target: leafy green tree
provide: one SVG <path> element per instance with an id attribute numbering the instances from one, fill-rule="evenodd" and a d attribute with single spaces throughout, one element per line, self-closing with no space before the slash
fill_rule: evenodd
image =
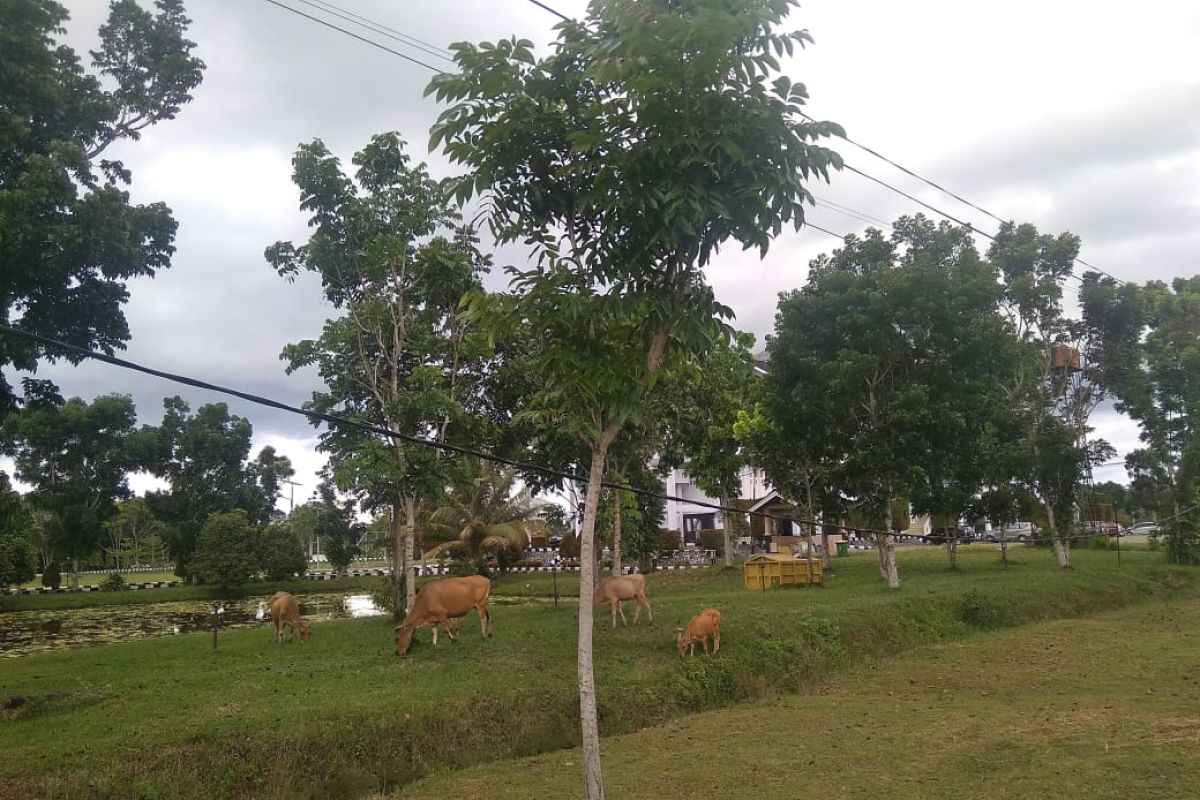
<path id="1" fill-rule="evenodd" d="M 303 575 L 307 568 L 308 558 L 301 539 L 288 518 L 271 520 L 262 527 L 256 539 L 258 554 L 258 566 L 265 578 L 275 581 L 283 580 L 298 575 Z"/>
<path id="2" fill-rule="evenodd" d="M 30 541 L 30 535 L 34 522 L 32 511 L 19 493 L 12 490 L 7 475 L 0 471 L 0 589 L 32 580 L 37 570 L 36 553 Z"/>
<path id="3" fill-rule="evenodd" d="M 365 534 L 364 526 L 357 522 L 355 504 L 353 500 L 339 503 L 334 486 L 327 481 L 323 481 L 318 489 L 320 504 L 314 504 L 318 510 L 316 515 L 314 532 L 323 544 L 324 551 L 330 564 L 336 573 L 345 572 L 359 552 L 358 544 Z"/>
<path id="4" fill-rule="evenodd" d="M 163 523 L 154 516 L 143 498 L 133 497 L 117 503 L 116 514 L 104 523 L 105 531 L 108 541 L 107 550 L 116 558 L 116 567 L 119 572 L 121 565 L 120 560 L 122 556 L 136 563 L 147 560 L 153 543 L 148 540 L 152 536 L 161 536 L 165 529 Z"/>
<path id="5" fill-rule="evenodd" d="M 0 449 L 15 460 L 17 478 L 33 487 L 29 498 L 34 507 L 49 513 L 47 536 L 53 553 L 70 560 L 72 587 L 77 587 L 81 561 L 97 550 L 103 540 L 103 524 L 117 512 L 116 503 L 130 495 L 127 479 L 129 473 L 143 467 L 147 454 L 143 438 L 135 428 L 136 416 L 132 399 L 123 395 L 103 395 L 89 404 L 77 397 L 60 404 L 36 402 L 7 417 L 0 427 Z"/>
<path id="6" fill-rule="evenodd" d="M 300 147 L 293 160 L 293 179 L 301 191 L 303 209 L 311 211 L 312 236 L 304 246 L 281 241 L 266 249 L 266 260 L 289 281 L 303 270 L 320 275 L 326 300 L 339 312 L 327 321 L 319 337 L 286 346 L 282 354 L 289 372 L 314 365 L 328 388 L 315 394 L 307 406 L 411 437 L 472 442 L 473 411 L 481 397 L 475 389 L 488 346 L 458 311 L 461 298 L 478 287 L 487 263 L 439 184 L 430 178 L 423 164 L 412 164 L 398 135 L 378 135 L 352 159 L 357 171 L 350 178 L 320 140 Z M 397 608 L 408 608 L 416 591 L 413 570 L 414 532 L 422 506 L 439 497 L 445 480 L 444 462 L 435 452 L 394 437 L 373 436 L 346 426 L 330 426 L 322 433 L 320 449 L 328 453 L 336 488 L 354 494 L 367 511 L 387 510 L 392 518 L 394 581 Z"/>
<path id="7" fill-rule="evenodd" d="M 1056 237 L 1039 233 L 1033 225 L 1003 223 L 988 251 L 988 260 L 999 270 L 1003 287 L 1002 306 L 1013 324 L 1019 353 L 1012 377 L 996 386 L 1010 414 L 1021 421 L 1019 447 L 1024 453 L 1015 453 L 1010 462 L 1019 469 L 1013 477 L 1035 494 L 1045 511 L 1057 561 L 1061 568 L 1069 567 L 1076 489 L 1067 490 L 1066 483 L 1079 484 L 1087 468 L 1090 455 L 1083 442 L 1091 431 L 1087 420 L 1101 398 L 1091 374 L 1055 365 L 1054 348 L 1079 341 L 1079 329 L 1062 311 L 1063 285 L 1072 272 L 1080 246 L 1079 238 L 1067 232 Z M 1064 422 L 1076 437 L 1073 445 L 1067 442 L 1057 422 Z M 1073 478 L 1062 473 L 1073 466 L 1077 471 Z M 1097 453 L 1108 446 L 1100 442 Z"/>
<path id="8" fill-rule="evenodd" d="M 146 11 L 134 0 L 112 2 L 107 22 L 100 29 L 100 48 L 91 52 L 95 73 L 85 71 L 76 52 L 58 41 L 69 12 L 53 0 L 8 0 L 0 5 L 0 219 L 0 322 L 27 331 L 111 353 L 130 337 L 122 306 L 128 298 L 126 281 L 169 267 L 177 224 L 164 203 L 133 204 L 126 189 L 132 177 L 121 161 L 99 158 L 112 144 L 137 139 L 145 128 L 176 116 L 200 82 L 204 64 L 191 54 L 194 43 L 184 38 L 189 22 L 180 0 L 157 0 L 157 15 Z M 39 361 L 65 358 L 76 363 L 79 357 L 15 337 L 0 338 L 0 416 L 15 407 L 17 396 L 3 374 L 7 368 L 34 372 Z M 26 396 L 50 400 L 57 392 L 49 382 L 25 379 Z"/>
<path id="9" fill-rule="evenodd" d="M 257 532 L 245 511 L 239 508 L 231 511 L 214 513 L 204 523 L 197 538 L 192 564 L 193 575 L 201 583 L 215 584 L 223 588 L 246 583 L 259 570 L 259 554 L 255 547 Z"/>
<path id="10" fill-rule="evenodd" d="M 1174 563 L 1200 563 L 1200 432 L 1200 301 L 1200 277 L 1174 279 L 1170 286 L 1162 282 L 1120 285 L 1110 278 L 1088 272 L 1081 289 L 1084 323 L 1090 340 L 1096 343 L 1090 354 L 1097 366 L 1102 383 L 1116 398 L 1117 408 L 1138 422 L 1144 447 L 1127 458 L 1137 498 L 1156 509 L 1164 524 L 1168 559 Z"/>
<path id="11" fill-rule="evenodd" d="M 719 498 L 722 505 L 728 507 L 741 495 L 741 472 L 747 462 L 745 449 L 734 430 L 740 415 L 749 410 L 756 382 L 752 349 L 754 341 L 752 334 L 737 333 L 729 342 L 719 342 L 698 364 L 697 379 L 690 386 L 685 410 L 676 416 L 676 432 L 680 438 L 679 445 L 686 459 L 685 469 L 700 489 L 710 496 Z M 742 521 L 740 515 L 724 513 L 723 533 L 725 567 L 732 567 L 734 527 Z"/>
<path id="12" fill-rule="evenodd" d="M 167 525 L 165 533 L 177 574 L 190 578 L 195 574 L 191 564 L 201 527 L 212 514 L 242 509 L 253 526 L 264 523 L 272 517 L 281 482 L 293 474 L 289 460 L 266 446 L 252 462 L 250 458 L 253 428 L 248 420 L 230 413 L 225 403 L 206 404 L 192 413 L 188 404 L 178 397 L 164 399 L 165 412 L 161 425 L 145 434 L 153 437 L 154 457 L 151 471 L 168 482 L 169 491 L 147 493 L 145 500 L 150 511 Z"/>
<path id="13" fill-rule="evenodd" d="M 594 533 L 607 452 L 626 423 L 642 415 L 666 359 L 705 351 L 713 339 L 717 320 L 730 315 L 714 298 L 701 273 L 719 247 L 730 240 L 764 251 L 786 223 L 800 227 L 810 194 L 804 184 L 841 164 L 837 156 L 814 142 L 841 129 L 800 116 L 808 91 L 779 73 L 778 57 L 809 40 L 807 32 L 777 32 L 793 3 L 788 0 L 594 0 L 582 22 L 563 22 L 549 57 L 537 60 L 528 41 L 453 45 L 459 73 L 435 76 L 427 91 L 450 105 L 432 131 L 431 144 L 471 171 L 455 184 L 459 199 L 486 193 L 491 230 L 501 242 L 527 242 L 535 248 L 536 266 L 516 276 L 514 296 L 474 307 L 500 329 L 520 319 L 536 329 L 539 394 L 525 411 L 546 427 L 559 426 L 586 443 L 590 453 L 581 545 L 581 606 L 590 609 L 595 590 Z M 592 661 L 592 614 L 579 616 L 578 657 L 585 798 L 603 797 Z"/>

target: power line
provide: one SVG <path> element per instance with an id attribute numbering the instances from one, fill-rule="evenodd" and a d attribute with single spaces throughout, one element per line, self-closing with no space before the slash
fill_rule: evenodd
<path id="1" fill-rule="evenodd" d="M 812 228 L 828 235 L 841 241 L 844 241 L 845 237 L 813 223 L 805 221 L 803 226 Z"/>
<path id="2" fill-rule="evenodd" d="M 533 4 L 554 15 L 565 21 L 572 21 L 571 18 L 549 6 L 539 0 L 528 0 Z"/>
<path id="3" fill-rule="evenodd" d="M 339 32 L 384 51 L 426 68 L 436 73 L 445 72 L 439 68 L 365 37 L 292 7 L 276 0 L 263 0 L 266 2 Z"/>
<path id="4" fill-rule="evenodd" d="M 323 0 L 292 0 L 319 10 L 402 43 L 433 56 L 453 62 L 450 52 L 446 49 L 413 36 Z"/>
<path id="5" fill-rule="evenodd" d="M 832 210 L 841 212 L 854 217 L 862 221 L 890 227 L 892 223 L 845 205 L 840 204 L 821 196 L 813 195 L 816 203 Z"/>
<path id="6" fill-rule="evenodd" d="M 488 461 L 521 470 L 578 483 L 587 483 L 586 477 L 564 471 L 507 458 L 482 451 L 398 432 L 339 416 L 310 410 L 251 393 L 146 366 L 115 356 L 91 350 L 0 323 L 0 332 L 30 340 L 62 351 L 195 388 L 236 397 L 251 403 L 318 420 L 333 426 L 348 426 L 373 435 L 400 440 L 407 443 L 457 455 Z M 818 521 L 749 510 L 656 492 L 624 484 L 601 480 L 601 487 L 658 500 L 679 502 L 710 509 L 805 525 L 822 525 Z M 890 535 L 895 532 L 865 528 L 837 526 L 843 530 L 861 533 Z"/>

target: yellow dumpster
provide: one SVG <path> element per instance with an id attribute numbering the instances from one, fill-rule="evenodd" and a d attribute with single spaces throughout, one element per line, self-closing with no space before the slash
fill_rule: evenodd
<path id="1" fill-rule="evenodd" d="M 744 580 L 746 588 L 752 590 L 762 590 L 787 586 L 807 586 L 809 563 L 806 559 L 783 554 L 761 554 L 750 557 L 744 564 Z M 814 558 L 811 563 L 812 585 L 823 585 L 822 565 L 819 558 Z"/>

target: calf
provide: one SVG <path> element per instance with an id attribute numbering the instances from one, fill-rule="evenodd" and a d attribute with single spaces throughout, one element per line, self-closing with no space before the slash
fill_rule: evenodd
<path id="1" fill-rule="evenodd" d="M 622 603 L 634 599 L 637 604 L 635 614 L 634 625 L 639 621 L 641 608 L 645 607 L 648 613 L 649 622 L 653 621 L 651 605 L 645 594 L 645 580 L 643 575 L 633 574 L 634 575 L 616 576 L 603 580 L 594 598 L 594 607 L 608 604 L 612 610 L 612 627 L 616 628 L 616 620 L 619 613 L 624 624 L 629 625 L 623 612 Z"/>
<path id="2" fill-rule="evenodd" d="M 280 644 L 283 640 L 283 627 L 289 627 L 289 642 L 298 630 L 302 644 L 306 643 L 310 635 L 309 622 L 300 616 L 298 602 L 293 595 L 285 591 L 280 591 L 272 595 L 268 600 L 271 616 L 276 629 L 276 642 Z"/>
<path id="3" fill-rule="evenodd" d="M 394 628 L 396 655 L 403 655 L 411 645 L 413 635 L 418 628 L 429 626 L 434 628 L 434 645 L 439 627 L 454 640 L 458 629 L 458 621 L 474 607 L 480 616 L 483 637 L 487 638 L 491 632 L 491 617 L 486 605 L 491 589 L 490 580 L 483 576 L 470 576 L 459 578 L 448 578 L 432 581 L 422 586 L 417 593 L 412 607 L 403 621 Z"/>
<path id="4" fill-rule="evenodd" d="M 693 617 L 686 628 L 676 628 L 677 634 L 677 649 L 680 656 L 690 647 L 690 655 L 695 655 L 695 645 L 698 641 L 702 644 L 705 654 L 709 655 L 708 639 L 711 635 L 714 645 L 712 654 L 718 653 L 720 646 L 720 612 L 714 608 L 708 608 L 703 610 Z"/>

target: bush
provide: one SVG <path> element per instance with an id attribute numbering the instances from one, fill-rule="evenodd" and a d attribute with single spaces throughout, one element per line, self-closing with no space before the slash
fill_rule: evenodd
<path id="1" fill-rule="evenodd" d="M 42 586 L 56 590 L 60 588 L 62 578 L 60 568 L 57 561 L 52 560 L 47 565 L 41 577 L 41 582 Z"/>
<path id="2" fill-rule="evenodd" d="M 23 583 L 32 579 L 36 574 L 36 555 L 31 544 L 20 534 L 0 535 L 0 588 L 4 588 L 10 585 Z"/>
<path id="3" fill-rule="evenodd" d="M 211 583 L 226 587 L 245 583 L 259 569 L 259 559 L 254 546 L 256 533 L 244 510 L 238 509 L 230 512 L 213 514 L 208 517 L 199 535 L 191 567 L 198 580 L 203 583 Z"/>
<path id="4" fill-rule="evenodd" d="M 546 536 L 536 535 L 531 537 L 530 542 L 530 547 L 536 549 L 543 549 L 548 547 L 548 540 Z"/>
<path id="5" fill-rule="evenodd" d="M 535 559 L 520 559 L 512 566 L 518 568 L 529 568 L 546 566 L 542 561 Z"/>
<path id="6" fill-rule="evenodd" d="M 559 548 L 559 556 L 565 559 L 578 559 L 580 555 L 580 543 L 578 537 L 572 532 L 568 532 L 562 538 Z"/>
<path id="7" fill-rule="evenodd" d="M 113 572 L 99 586 L 100 590 L 105 591 L 122 591 L 127 588 L 125 580 L 119 573 Z"/>
<path id="8" fill-rule="evenodd" d="M 1007 608 L 992 598 L 985 595 L 973 588 L 966 591 L 960 599 L 957 616 L 959 620 L 971 626 L 984 630 L 990 630 L 1007 626 L 1012 624 L 1011 616 Z"/>
<path id="9" fill-rule="evenodd" d="M 258 538 L 258 567 L 268 580 L 277 581 L 286 579 L 296 575 L 303 575 L 307 568 L 308 562 L 304 546 L 291 524 L 284 521 L 268 524 L 261 532 Z"/>
<path id="10" fill-rule="evenodd" d="M 720 555 L 724 555 L 724 531 L 716 529 L 706 529 L 698 532 L 698 542 L 701 548 L 708 550 L 714 550 Z"/>
<path id="11" fill-rule="evenodd" d="M 680 549 L 682 540 L 679 531 L 674 529 L 660 529 L 656 537 L 655 550 L 659 552 L 672 551 Z"/>

